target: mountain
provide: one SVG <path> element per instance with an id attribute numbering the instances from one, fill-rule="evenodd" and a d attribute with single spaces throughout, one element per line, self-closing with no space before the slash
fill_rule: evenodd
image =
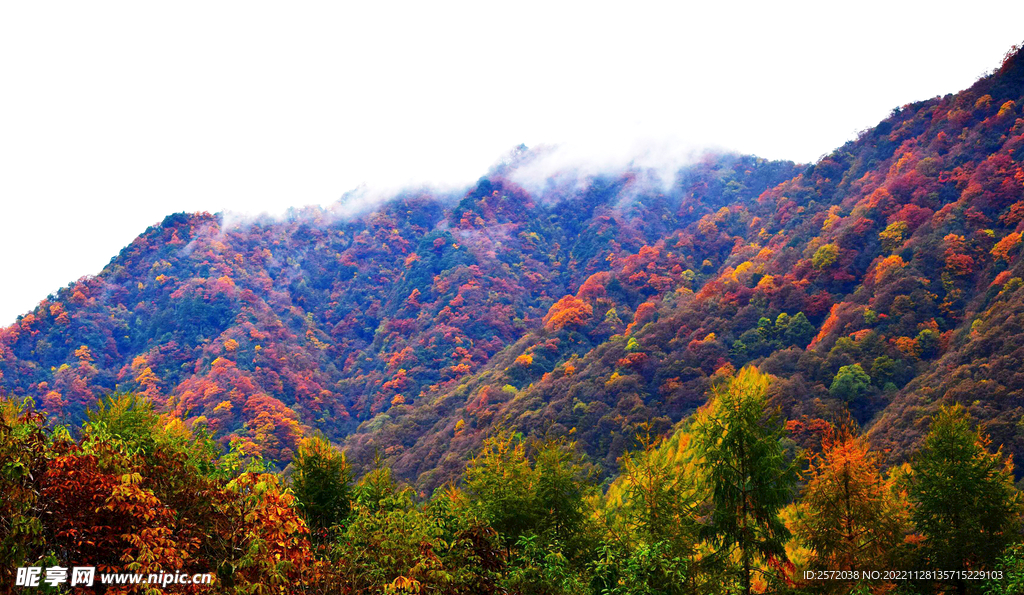
<path id="1" fill-rule="evenodd" d="M 618 259 L 627 258 L 677 234 L 677 229 L 735 200 L 748 200 L 796 173 L 792 164 L 729 156 L 713 158 L 687 169 L 692 196 L 664 192 L 641 173 L 568 183 L 534 197 L 499 173 L 483 179 L 464 196 L 452 198 L 425 194 L 400 196 L 361 216 L 348 218 L 311 208 L 282 221 L 270 219 L 232 224 L 220 216 L 178 214 L 147 230 L 95 277 L 82 279 L 48 298 L 0 337 L 3 392 L 34 396 L 56 417 L 73 421 L 102 393 L 117 390 L 139 391 L 185 419 L 202 422 L 226 438 L 240 436 L 271 458 L 287 462 L 297 437 L 315 428 L 338 440 L 354 431 L 360 422 L 377 421 L 448 390 L 485 367 L 494 355 L 541 325 L 552 304 Z M 706 256 L 720 260 L 730 247 L 716 242 L 693 254 L 662 257 L 656 282 L 636 282 L 622 290 L 624 301 L 640 303 L 646 296 L 673 291 Z"/>
<path id="2" fill-rule="evenodd" d="M 500 427 L 550 437 L 571 434 L 608 475 L 641 426 L 663 434 L 701 405 L 712 382 L 751 362 L 777 377 L 771 389 L 797 443 L 813 441 L 822 423 L 850 411 L 892 463 L 899 461 L 921 440 L 926 419 L 943 403 L 962 402 L 1008 452 L 1024 453 L 1023 275 L 1020 243 L 1024 226 L 1024 56 L 1017 52 L 967 90 L 896 108 L 886 120 L 810 166 L 734 155 L 709 155 L 683 167 L 669 188 L 641 169 L 602 176 L 558 176 L 536 191 L 517 177 L 520 160 L 495 169 L 460 197 L 415 191 L 397 196 L 356 217 L 310 208 L 280 220 L 235 221 L 207 214 L 175 214 L 144 232 L 99 274 L 64 287 L 0 333 L 0 395 L 31 395 L 58 420 L 77 421 L 98 396 L 118 389 L 142 393 L 192 426 L 207 426 L 223 443 L 240 439 L 242 448 L 286 465 L 300 437 L 318 430 L 345 447 L 351 460 L 365 470 L 379 454 L 402 476 L 426 490 L 458 476 L 470 455 Z"/>

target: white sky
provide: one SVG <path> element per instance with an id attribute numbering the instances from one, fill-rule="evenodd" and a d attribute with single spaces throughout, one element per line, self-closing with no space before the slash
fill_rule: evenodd
<path id="1" fill-rule="evenodd" d="M 0 325 L 11 322 L 48 294 L 83 275 L 94 274 L 146 227 L 177 211 L 279 212 L 291 205 L 328 204 L 358 185 L 393 187 L 409 183 L 462 184 L 474 181 L 514 145 L 558 144 L 577 159 L 607 162 L 652 145 L 671 157 L 693 147 L 714 146 L 771 157 L 811 162 L 883 118 L 895 106 L 964 88 L 997 65 L 1010 44 L 1024 40 L 1024 2 L 768 2 L 483 2 L 5 2 L 0 5 Z"/>

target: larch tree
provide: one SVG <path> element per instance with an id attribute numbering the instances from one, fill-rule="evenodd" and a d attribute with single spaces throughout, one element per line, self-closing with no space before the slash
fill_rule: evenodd
<path id="1" fill-rule="evenodd" d="M 644 424 L 637 436 L 640 448 L 621 457 L 621 478 L 608 489 L 605 519 L 611 545 L 605 548 L 605 558 L 619 557 L 613 571 L 597 578 L 598 582 L 610 593 L 657 593 L 665 595 L 700 592 L 707 587 L 699 565 L 699 526 L 697 512 L 701 504 L 698 475 L 693 466 L 690 434 L 682 429 L 665 442 L 651 437 L 648 424 Z"/>
<path id="2" fill-rule="evenodd" d="M 717 548 L 718 553 L 726 557 L 739 556 L 739 576 L 743 593 L 749 595 L 756 574 L 770 583 L 778 577 L 763 567 L 779 567 L 787 561 L 785 545 L 791 534 L 779 517 L 780 510 L 789 502 L 795 478 L 795 469 L 783 446 L 784 429 L 776 415 L 766 413 L 770 376 L 759 372 L 755 367 L 745 367 L 726 383 L 713 389 L 713 400 L 698 414 L 694 427 L 694 446 L 707 481 L 711 507 L 707 523 L 703 530 L 704 537 Z"/>
<path id="3" fill-rule="evenodd" d="M 898 567 L 896 558 L 908 527 L 908 513 L 905 497 L 892 483 L 884 479 L 878 467 L 877 456 L 869 452 L 866 439 L 854 435 L 851 424 L 829 429 L 824 437 L 821 452 L 813 458 L 804 476 L 806 482 L 798 506 L 799 516 L 794 528 L 797 538 L 813 552 L 809 561 L 813 570 L 870 570 Z M 848 590 L 851 586 L 843 581 L 818 585 L 828 590 Z"/>

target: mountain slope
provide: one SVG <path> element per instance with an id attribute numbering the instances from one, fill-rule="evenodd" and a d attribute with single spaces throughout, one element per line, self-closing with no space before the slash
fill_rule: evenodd
<path id="1" fill-rule="evenodd" d="M 736 156 L 711 156 L 683 168 L 671 189 L 653 183 L 642 170 L 595 178 L 554 180 L 536 194 L 516 184 L 516 164 L 495 170 L 461 197 L 404 194 L 355 219 L 313 209 L 283 220 L 231 224 L 210 215 L 175 215 L 148 230 L 97 276 L 66 287 L 0 334 L 0 392 L 33 395 L 58 417 L 75 418 L 100 393 L 121 388 L 145 393 L 192 424 L 206 424 L 225 441 L 240 437 L 248 448 L 286 463 L 299 436 L 317 429 L 344 443 L 356 464 L 367 465 L 381 452 L 400 474 L 429 489 L 457 476 L 469 454 L 500 426 L 551 436 L 571 434 L 610 473 L 642 423 L 662 433 L 701 404 L 713 378 L 752 361 L 780 378 L 772 387 L 795 440 L 812 441 L 819 422 L 850 410 L 895 462 L 921 437 L 921 421 L 942 402 L 961 401 L 988 424 L 994 440 L 1017 454 L 1024 449 L 1021 355 L 1021 238 L 1024 231 L 1024 57 L 1018 52 L 967 91 L 896 108 L 888 119 L 809 167 Z"/>
<path id="2" fill-rule="evenodd" d="M 775 400 L 790 418 L 793 437 L 811 441 L 819 418 L 832 419 L 849 408 L 894 461 L 902 458 L 923 434 L 922 421 L 942 403 L 960 401 L 985 422 L 995 441 L 1018 454 L 1024 446 L 1019 348 L 1024 341 L 1016 316 L 1021 300 L 1020 242 L 1024 216 L 1024 141 L 1022 56 L 1010 55 L 999 70 L 962 93 L 904 106 L 878 126 L 753 201 L 737 202 L 682 229 L 674 243 L 661 246 L 694 253 L 715 242 L 729 249 L 705 283 L 654 295 L 642 306 L 623 300 L 618 289 L 649 265 L 642 255 L 613 264 L 609 274 L 575 294 L 594 313 L 572 329 L 540 329 L 523 338 L 481 373 L 400 418 L 362 427 L 346 443 L 358 459 L 379 448 L 392 455 L 396 468 L 430 486 L 456 472 L 464 456 L 498 423 L 536 434 L 575 433 L 588 452 L 611 470 L 641 423 L 650 422 L 661 432 L 698 405 L 714 376 L 753 361 L 778 376 Z M 609 310 L 634 312 L 640 320 L 584 354 L 573 346 L 602 333 Z"/>
<path id="3" fill-rule="evenodd" d="M 551 304 L 615 258 L 644 250 L 687 221 L 735 199 L 749 200 L 794 173 L 794 165 L 723 156 L 692 167 L 688 175 L 701 194 L 683 199 L 677 192 L 665 193 L 641 172 L 558 187 L 534 197 L 496 172 L 460 198 L 427 195 L 401 196 L 358 218 L 342 218 L 314 208 L 285 220 L 231 223 L 210 215 L 174 215 L 146 231 L 96 277 L 83 279 L 58 292 L 0 334 L 0 391 L 33 396 L 58 418 L 75 419 L 102 393 L 118 389 L 142 392 L 185 419 L 206 424 L 226 440 L 238 437 L 274 460 L 287 461 L 298 437 L 314 428 L 341 439 L 359 422 L 417 402 L 424 394 L 446 391 L 541 322 Z M 664 292 L 681 281 L 694 256 L 675 255 L 657 284 Z"/>

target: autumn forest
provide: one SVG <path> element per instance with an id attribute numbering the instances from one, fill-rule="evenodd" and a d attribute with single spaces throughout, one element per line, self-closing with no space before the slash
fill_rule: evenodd
<path id="1" fill-rule="evenodd" d="M 214 585 L 116 586 L 105 592 L 528 594 L 1024 594 L 1024 474 L 1014 466 L 1024 449 L 1024 52 L 1014 47 L 998 67 L 967 90 L 895 108 L 888 118 L 811 165 L 712 152 L 682 166 L 671 185 L 642 169 L 600 176 L 562 175 L 528 185 L 520 173 L 539 153 L 521 146 L 465 192 L 407 191 L 353 215 L 336 208 L 292 210 L 287 217 L 240 220 L 206 213 L 174 213 L 141 234 L 101 271 L 61 288 L 0 332 L 0 592 L 13 591 L 15 567 L 87 564 L 125 572 L 214 572 Z"/>

